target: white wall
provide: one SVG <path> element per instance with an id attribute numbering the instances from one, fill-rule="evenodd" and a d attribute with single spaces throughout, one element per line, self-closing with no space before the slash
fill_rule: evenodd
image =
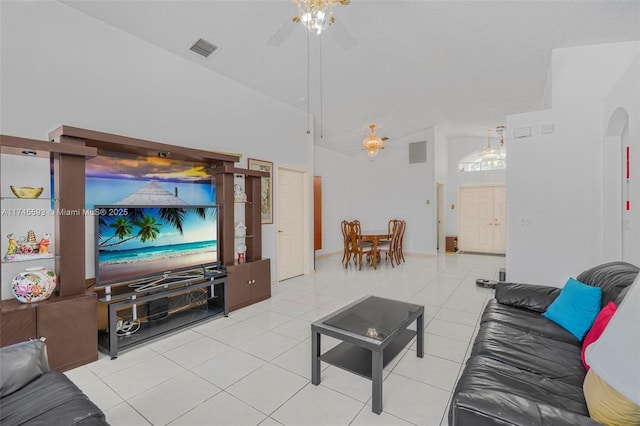
<path id="1" fill-rule="evenodd" d="M 342 220 L 353 220 L 353 215 L 351 209 L 351 183 L 352 179 L 351 157 L 328 149 L 316 146 L 314 157 L 314 175 L 322 177 L 322 249 L 315 252 L 320 255 L 338 252 L 342 252 L 343 244 L 340 224 Z"/>
<path id="2" fill-rule="evenodd" d="M 434 138 L 434 171 L 436 182 L 446 182 L 448 179 L 448 174 L 450 170 L 450 167 L 448 163 L 449 153 L 449 142 L 446 136 L 437 128 L 433 128 Z"/>
<path id="3" fill-rule="evenodd" d="M 557 155 L 546 155 L 550 152 L 555 152 L 558 148 L 554 135 L 541 135 L 539 129 L 542 124 L 556 124 L 552 110 L 507 116 L 507 130 L 506 144 L 510 147 L 506 172 L 507 190 L 507 233 L 506 266 L 507 280 L 536 283 L 548 283 L 547 269 L 560 269 L 564 261 L 560 254 L 565 250 L 572 250 L 576 244 L 562 243 L 560 238 L 549 241 L 550 237 L 562 234 L 562 223 L 558 220 L 560 213 L 564 208 L 564 198 L 562 192 L 554 189 L 558 183 L 558 175 L 562 175 L 562 168 L 577 168 L 576 165 L 567 166 L 564 159 Z M 532 127 L 532 136 L 528 138 L 513 139 L 513 130 L 522 127 Z M 579 245 L 583 247 L 585 239 L 582 239 Z"/>
<path id="4" fill-rule="evenodd" d="M 447 221 L 447 214 L 450 204 L 447 199 L 448 177 L 449 170 L 448 157 L 448 139 L 438 128 L 434 128 L 434 177 L 436 184 L 442 184 L 443 193 L 442 196 L 442 210 L 441 224 L 443 237 L 446 237 Z M 438 204 L 437 185 L 436 187 L 435 204 L 434 208 L 436 217 L 436 238 L 438 238 Z M 445 240 L 442 240 L 440 246 L 435 247 L 441 252 L 445 252 Z"/>
<path id="5" fill-rule="evenodd" d="M 307 118 L 304 113 L 110 26 L 57 2 L 2 2 L 1 31 L 2 55 L 0 89 L 0 133 L 46 140 L 48 132 L 63 124 L 183 146 L 240 153 L 244 156 L 238 166 L 245 167 L 247 157 L 256 158 L 297 167 L 313 173 L 313 147 L 311 136 L 306 134 Z M 275 259 L 275 225 L 264 225 L 263 230 L 263 255 Z M 275 262 L 272 262 L 272 277 L 275 277 Z"/>
<path id="6" fill-rule="evenodd" d="M 623 228 L 625 247 L 624 260 L 640 266 L 640 182 L 638 178 L 640 169 L 640 55 L 639 53 L 605 98 L 602 118 L 605 131 L 614 112 L 619 108 L 623 108 L 629 116 L 629 122 L 622 140 L 624 146 L 630 146 L 630 176 L 629 191 L 630 211 L 622 210 L 624 223 Z M 605 187 L 603 196 L 607 196 L 607 191 L 614 191 L 619 189 Z M 610 260 L 608 252 L 600 252 L 604 260 Z M 602 212 L 611 207 L 607 205 L 602 205 Z M 602 150 L 609 141 L 605 136 Z M 626 200 L 626 194 L 623 194 L 622 201 Z M 602 173 L 607 173 L 606 168 Z"/>
<path id="7" fill-rule="evenodd" d="M 432 127 L 406 137 L 394 140 L 371 161 L 365 154 L 354 156 L 352 163 L 353 173 L 351 181 L 352 190 L 351 199 L 351 211 L 354 217 L 360 220 L 364 229 L 386 229 L 389 220 L 393 218 L 404 219 L 407 223 L 404 245 L 405 253 L 436 254 L 436 202 L 434 154 L 434 132 Z M 409 143 L 427 141 L 427 163 L 409 164 Z"/>
<path id="8" fill-rule="evenodd" d="M 395 218 L 407 220 L 407 230 L 404 243 L 406 253 L 436 254 L 436 221 L 434 129 L 430 128 L 403 138 L 393 140 L 371 161 L 364 151 L 352 156 L 347 156 L 318 147 L 315 150 L 315 175 L 323 177 L 323 249 L 316 254 L 324 254 L 342 251 L 343 244 L 340 229 L 340 221 L 359 219 L 364 229 L 386 229 L 389 220 Z M 408 143 L 427 141 L 427 163 L 409 164 Z"/>
<path id="9" fill-rule="evenodd" d="M 604 261 L 600 248 L 602 241 L 602 205 L 603 181 L 602 170 L 603 100 L 618 82 L 640 50 L 640 41 L 553 50 L 552 92 L 553 108 L 549 111 L 509 116 L 507 120 L 509 155 L 507 205 L 507 279 L 511 281 L 540 282 L 562 286 L 567 278 Z M 634 93 L 629 82 L 625 81 L 617 92 L 626 99 L 638 96 L 637 85 Z M 513 131 L 520 127 L 532 127 L 532 138 L 513 140 Z M 550 123 L 554 124 L 554 133 L 542 135 L 539 126 Z"/>

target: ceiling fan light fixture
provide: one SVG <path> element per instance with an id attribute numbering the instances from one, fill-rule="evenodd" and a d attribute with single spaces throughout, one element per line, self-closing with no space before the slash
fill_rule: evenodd
<path id="1" fill-rule="evenodd" d="M 298 16 L 301 23 L 311 32 L 319 35 L 331 24 L 335 21 L 333 14 L 332 8 L 336 0 L 294 0 L 298 7 Z"/>

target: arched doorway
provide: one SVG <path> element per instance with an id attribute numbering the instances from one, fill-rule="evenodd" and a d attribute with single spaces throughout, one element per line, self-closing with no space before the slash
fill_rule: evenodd
<path id="1" fill-rule="evenodd" d="M 605 134 L 603 149 L 603 251 L 605 261 L 618 260 L 627 260 L 629 251 L 629 212 L 626 205 L 629 196 L 627 158 L 630 143 L 629 138 L 629 113 L 623 108 L 617 108 L 612 114 L 608 122 Z"/>

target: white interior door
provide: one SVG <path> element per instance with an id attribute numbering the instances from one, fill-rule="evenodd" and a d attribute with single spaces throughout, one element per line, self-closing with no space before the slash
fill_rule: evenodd
<path id="1" fill-rule="evenodd" d="M 473 186 L 471 187 L 460 187 L 459 192 L 459 201 L 460 211 L 458 233 L 458 246 L 461 251 L 502 254 L 506 253 L 506 186 Z"/>
<path id="2" fill-rule="evenodd" d="M 304 245 L 304 216 L 305 212 L 304 203 L 304 172 L 280 168 L 278 172 L 278 193 L 277 230 L 277 276 L 279 281 L 304 274 L 304 258 L 305 254 Z"/>

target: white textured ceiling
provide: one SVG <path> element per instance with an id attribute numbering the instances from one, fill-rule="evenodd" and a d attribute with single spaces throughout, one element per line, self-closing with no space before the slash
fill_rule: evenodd
<path id="1" fill-rule="evenodd" d="M 392 141 L 436 125 L 448 136 L 475 134 L 484 136 L 485 130 L 504 123 L 506 115 L 541 109 L 552 49 L 640 39 L 640 1 L 376 1 L 354 0 L 348 6 L 336 5 L 334 14 L 339 23 L 319 36 L 310 35 L 308 52 L 306 30 L 298 23 L 287 39 L 276 48 L 266 43 L 296 12 L 296 6 L 288 0 L 170 1 L 95 0 L 91 1 L 63 1 L 68 5 L 151 43 L 302 110 L 309 108 L 314 117 L 315 143 L 341 152 L 356 153 L 370 123 L 379 123 L 381 133 Z M 200 37 L 218 45 L 219 50 L 206 59 L 187 50 Z M 345 30 L 356 43 L 345 50 Z M 307 54 L 310 58 L 309 79 L 307 71 Z"/>

